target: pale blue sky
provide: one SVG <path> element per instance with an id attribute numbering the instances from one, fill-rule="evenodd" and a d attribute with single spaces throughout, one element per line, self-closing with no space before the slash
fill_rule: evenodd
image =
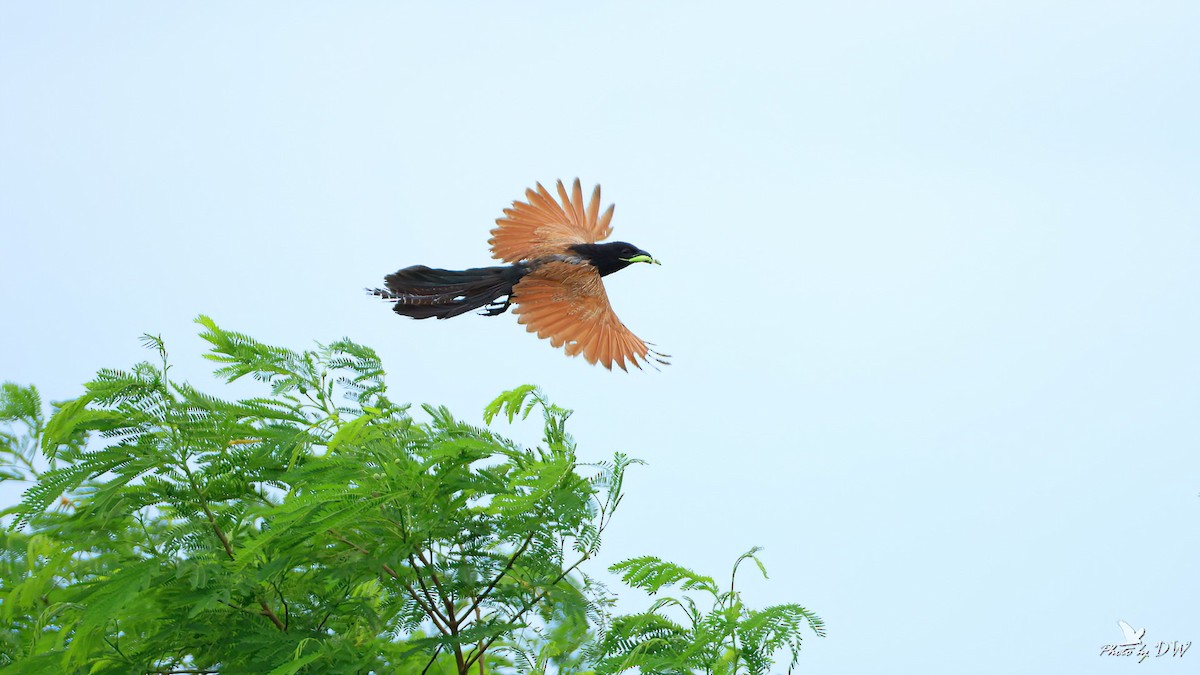
<path id="1" fill-rule="evenodd" d="M 381 351 L 395 398 L 442 403 L 471 418 L 499 391 L 532 381 L 568 408 L 585 458 L 625 451 L 651 463 L 634 471 L 603 562 L 650 552 L 722 577 L 737 554 L 760 543 L 773 579 L 743 582 L 754 603 L 799 601 L 827 619 L 830 637 L 808 641 L 800 667 L 810 673 L 1126 673 L 1135 662 L 1098 657 L 1101 645 L 1119 639 L 1118 618 L 1147 629 L 1146 640 L 1199 640 L 1200 421 L 1200 274 L 1200 5 L 1190 2 L 601 3 L 583 10 L 564 3 L 422 7 L 393 3 L 23 3 L 0 1 L 0 218 L 3 264 L 0 379 L 36 383 L 50 399 L 71 398 L 96 369 L 146 359 L 137 335 L 161 332 L 189 380 L 210 383 L 192 317 L 205 312 L 227 327 L 298 348 L 348 335 Z M 591 367 L 526 334 L 512 316 L 415 323 L 361 293 L 403 265 L 485 265 L 491 221 L 531 183 L 578 176 L 617 204 L 614 231 L 665 261 L 609 277 L 609 297 L 626 324 L 676 358 L 662 373 L 625 375 Z M 1147 672 L 1195 672 L 1200 649 L 1181 660 L 1142 663 Z"/>

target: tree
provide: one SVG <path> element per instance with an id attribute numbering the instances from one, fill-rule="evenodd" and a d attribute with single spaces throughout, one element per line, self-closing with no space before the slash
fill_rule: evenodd
<path id="1" fill-rule="evenodd" d="M 4 622 L 0 661 L 12 673 L 353 673 L 622 672 L 765 672 L 775 651 L 788 647 L 795 664 L 802 625 L 823 635 L 821 620 L 797 605 L 747 611 L 732 588 L 723 594 L 691 572 L 650 557 L 615 565 L 629 584 L 654 592 L 670 583 L 713 592 L 714 611 L 700 616 L 689 599 L 661 601 L 644 614 L 614 617 L 610 593 L 586 573 L 621 500 L 625 470 L 638 462 L 618 453 L 610 461 L 581 465 L 565 425 L 571 411 L 556 407 L 533 385 L 506 392 L 485 408 L 484 424 L 540 414 L 543 437 L 538 447 L 525 448 L 489 429 L 460 422 L 442 407 L 425 406 L 419 415 L 387 398 L 381 363 L 371 349 L 344 339 L 303 353 L 268 345 L 199 318 L 218 375 L 229 381 L 249 376 L 269 387 L 269 394 L 230 402 L 171 379 L 167 350 L 159 337 L 144 337 L 159 359 L 124 370 L 101 370 L 79 398 L 63 403 L 46 422 L 36 388 L 5 384 L 0 402 L 2 478 L 33 481 L 19 504 L 3 512 L 10 522 L 0 549 L 0 615 Z M 671 606 L 686 609 L 690 628 L 666 617 Z"/>
<path id="2" fill-rule="evenodd" d="M 736 588 L 737 573 L 743 561 L 752 560 L 766 578 L 766 568 L 757 555 L 762 549 L 755 547 L 738 558 L 733 566 L 728 590 L 722 591 L 714 579 L 652 556 L 631 559 L 613 565 L 610 570 L 621 573 L 626 584 L 653 594 L 666 587 L 676 585 L 683 591 L 700 591 L 712 603 L 707 613 L 690 594 L 659 598 L 645 613 L 616 617 L 607 633 L 594 650 L 597 673 L 619 673 L 637 666 L 641 673 L 662 673 L 699 672 L 731 675 L 742 672 L 759 675 L 769 672 L 775 653 L 786 649 L 790 655 L 789 670 L 797 664 L 802 641 L 801 629 L 806 625 L 819 635 L 824 636 L 824 623 L 818 616 L 798 604 L 780 604 L 759 611 L 748 608 Z M 682 617 L 682 623 L 671 617 L 670 609 Z"/>

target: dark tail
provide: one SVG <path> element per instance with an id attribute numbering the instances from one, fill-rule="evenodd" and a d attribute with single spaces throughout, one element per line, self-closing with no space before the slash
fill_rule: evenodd
<path id="1" fill-rule="evenodd" d="M 510 306 L 513 287 L 530 270 L 526 265 L 517 265 L 479 268 L 457 271 L 431 268 L 421 265 L 405 268 L 385 277 L 386 289 L 373 289 L 371 293 L 394 303 L 394 311 L 399 314 L 419 319 L 434 317 L 441 319 L 451 318 L 486 305 L 484 315 L 493 316 L 503 313 Z M 497 300 L 505 296 L 503 302 Z"/>

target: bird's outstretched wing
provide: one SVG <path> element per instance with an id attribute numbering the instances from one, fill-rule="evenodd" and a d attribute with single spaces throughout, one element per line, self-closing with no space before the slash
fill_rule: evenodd
<path id="1" fill-rule="evenodd" d="M 513 263 L 549 255 L 564 254 L 567 246 L 604 240 L 611 234 L 610 224 L 614 208 L 611 204 L 603 214 L 599 214 L 600 198 L 600 185 L 595 187 L 590 200 L 585 207 L 580 182 L 575 179 L 570 197 L 561 180 L 556 183 L 561 204 L 539 182 L 536 189 L 526 189 L 526 202 L 515 201 L 511 208 L 505 209 L 503 217 L 496 220 L 497 227 L 491 231 L 492 236 L 489 241 L 494 258 Z"/>
<path id="2" fill-rule="evenodd" d="M 522 279 L 514 288 L 513 297 L 519 322 L 543 339 L 549 338 L 554 347 L 564 346 L 568 356 L 582 354 L 589 363 L 600 363 L 610 370 L 614 363 L 624 371 L 627 363 L 641 369 L 641 363 L 667 363 L 660 354 L 652 350 L 620 321 L 611 307 L 599 273 L 589 265 L 579 265 L 562 262 L 552 262 L 541 265 Z"/>

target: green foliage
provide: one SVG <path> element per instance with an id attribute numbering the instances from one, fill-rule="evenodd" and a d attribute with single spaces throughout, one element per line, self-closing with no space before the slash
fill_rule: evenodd
<path id="1" fill-rule="evenodd" d="M 821 632 L 819 620 L 792 604 L 750 613 L 732 591 L 719 593 L 714 580 L 648 556 L 617 565 L 629 584 L 653 592 L 670 585 L 717 596 L 724 614 L 699 616 L 687 626 L 671 623 L 658 603 L 645 616 L 613 617 L 608 591 L 585 573 L 621 500 L 625 470 L 638 462 L 618 453 L 608 462 L 580 464 L 566 423 L 571 411 L 556 407 L 533 385 L 505 392 L 485 409 L 486 425 L 502 415 L 510 424 L 541 410 L 542 444 L 527 449 L 487 428 L 459 421 L 445 408 L 424 405 L 417 413 L 388 399 L 380 361 L 372 349 L 343 340 L 304 353 L 264 344 L 199 317 L 218 375 L 230 382 L 248 376 L 269 388 L 263 396 L 224 400 L 171 379 L 167 349 L 157 336 L 143 337 L 158 359 L 123 370 L 103 370 L 47 421 L 36 390 L 5 383 L 0 400 L 0 477 L 32 482 L 19 504 L 2 512 L 11 525 L 0 542 L 0 664 L 13 673 L 323 673 L 612 672 L 639 665 L 643 672 L 718 672 L 708 665 L 733 652 L 733 671 L 755 672 L 778 649 L 798 650 L 801 621 Z M 711 633 L 737 641 L 731 649 L 678 650 L 682 640 Z"/>
<path id="2" fill-rule="evenodd" d="M 741 556 L 734 564 L 728 590 L 721 591 L 714 579 L 651 556 L 630 559 L 612 566 L 610 570 L 621 574 L 625 583 L 653 595 L 670 586 L 678 586 L 681 591 L 701 591 L 711 604 L 708 611 L 702 611 L 692 595 L 659 598 L 645 613 L 616 617 L 612 628 L 594 649 L 597 673 L 617 673 L 637 668 L 642 674 L 659 673 L 666 674 L 699 672 L 731 675 L 744 672 L 756 675 L 768 673 L 776 653 L 784 649 L 790 656 L 789 669 L 796 665 L 802 644 L 802 633 L 805 626 L 819 636 L 825 636 L 825 625 L 818 616 L 797 604 L 775 605 L 758 611 L 746 607 L 735 586 L 739 566 L 748 559 L 754 561 L 765 578 L 767 570 L 757 556 L 761 549 L 756 547 Z"/>

